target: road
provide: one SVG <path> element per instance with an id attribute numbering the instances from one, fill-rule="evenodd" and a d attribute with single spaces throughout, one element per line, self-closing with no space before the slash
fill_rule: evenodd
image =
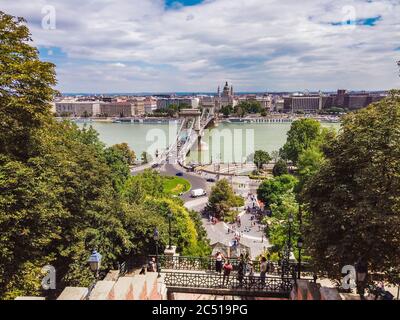
<path id="1" fill-rule="evenodd" d="M 160 173 L 163 175 L 174 176 L 178 173 L 182 173 L 183 175 L 182 177 L 189 181 L 191 185 L 191 190 L 198 189 L 204 189 L 208 194 L 211 190 L 211 184 L 209 183 L 202 177 L 193 173 L 186 172 L 183 168 L 176 164 L 164 164 L 160 169 Z M 186 192 L 181 198 L 185 203 L 194 200 L 190 196 L 190 192 Z"/>

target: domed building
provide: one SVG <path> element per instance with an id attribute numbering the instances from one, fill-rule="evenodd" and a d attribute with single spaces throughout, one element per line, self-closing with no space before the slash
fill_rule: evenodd
<path id="1" fill-rule="evenodd" d="M 237 101 L 234 96 L 234 93 L 233 86 L 229 86 L 228 82 L 227 81 L 223 89 L 222 94 L 220 91 L 220 87 L 218 87 L 218 94 L 217 101 L 216 105 L 218 110 L 225 106 L 231 105 L 232 107 L 236 106 L 237 102 Z"/>

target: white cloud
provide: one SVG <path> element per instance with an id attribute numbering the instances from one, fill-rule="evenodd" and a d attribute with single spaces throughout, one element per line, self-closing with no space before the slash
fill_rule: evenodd
<path id="1" fill-rule="evenodd" d="M 51 4 L 56 8 L 57 30 L 45 30 L 41 28 L 41 8 L 49 3 L 44 0 L 2 0 L 2 10 L 28 19 L 36 45 L 60 48 L 67 56 L 67 61 L 58 61 L 59 88 L 64 91 L 197 91 L 216 90 L 216 86 L 226 79 L 234 82 L 236 90 L 300 90 L 305 88 L 326 90 L 338 88 L 361 89 L 385 89 L 399 86 L 395 61 L 400 58 L 400 51 L 395 51 L 400 45 L 400 7 L 397 1 L 389 0 L 372 1 L 356 0 L 234 0 L 221 0 L 207 1 L 201 5 L 165 10 L 163 0 L 76 1 L 52 0 Z M 356 26 L 352 29 L 332 25 L 331 22 L 341 22 L 345 18 L 342 9 L 346 6 L 354 6 L 357 20 L 379 16 L 381 20 L 374 26 Z"/>

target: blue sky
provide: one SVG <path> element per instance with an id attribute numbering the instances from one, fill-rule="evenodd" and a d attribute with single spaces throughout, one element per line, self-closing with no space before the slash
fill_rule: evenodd
<path id="1" fill-rule="evenodd" d="M 184 6 L 191 6 L 199 4 L 203 2 L 203 0 L 166 0 L 165 3 L 165 4 L 167 8 L 176 7 L 176 4 Z"/>
<path id="2" fill-rule="evenodd" d="M 2 11 L 27 18 L 35 45 L 39 48 L 41 59 L 56 63 L 58 89 L 65 92 L 123 92 L 216 91 L 218 86 L 228 81 L 239 91 L 273 91 L 334 90 L 338 88 L 374 90 L 391 88 L 400 86 L 396 63 L 400 58 L 400 5 L 398 1 L 388 0 L 367 1 L 363 0 L 234 0 L 114 0 L 83 1 L 79 0 L 30 0 L 2 0 Z M 48 28 L 49 22 L 54 22 L 54 28 Z"/>

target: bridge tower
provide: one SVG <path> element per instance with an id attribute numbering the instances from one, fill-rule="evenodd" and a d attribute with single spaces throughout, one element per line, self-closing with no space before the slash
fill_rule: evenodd
<path id="1" fill-rule="evenodd" d="M 189 121 L 187 120 L 192 120 L 195 122 L 193 127 L 196 132 L 199 133 L 201 129 L 201 116 L 202 114 L 200 110 L 198 109 L 183 109 L 179 112 L 179 116 L 184 119 L 185 122 Z"/>
<path id="2" fill-rule="evenodd" d="M 193 128 L 197 136 L 197 140 L 198 146 L 199 148 L 201 144 L 201 125 L 202 127 L 201 120 L 202 112 L 198 109 L 182 109 L 179 113 L 179 117 L 183 118 L 183 121 L 187 123 L 191 120 L 194 121 Z M 190 135 L 188 138 L 190 139 Z"/>

